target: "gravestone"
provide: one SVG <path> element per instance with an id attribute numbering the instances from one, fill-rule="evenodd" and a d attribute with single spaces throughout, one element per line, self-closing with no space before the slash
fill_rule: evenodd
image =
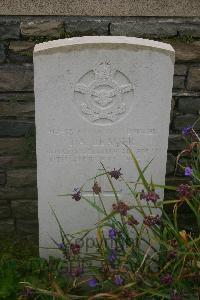
<path id="1" fill-rule="evenodd" d="M 143 168 L 153 159 L 145 173 L 148 178 L 159 184 L 164 184 L 167 153 L 174 61 L 174 50 L 170 45 L 150 40 L 128 37 L 97 37 L 93 36 L 58 40 L 36 45 L 34 51 L 34 83 L 36 107 L 37 163 L 38 201 L 40 249 L 41 256 L 47 257 L 55 254 L 55 250 L 45 249 L 55 246 L 51 239 L 59 240 L 59 230 L 51 210 L 52 207 L 66 232 L 72 233 L 94 225 L 98 219 L 96 212 L 82 198 L 78 203 L 69 197 L 60 197 L 60 195 L 73 192 L 74 187 L 79 188 L 89 178 L 95 175 L 102 170 L 101 161 L 108 170 L 120 169 L 124 176 L 133 182 L 139 177 L 124 144 L 130 146 L 134 152 L 142 168 Z M 100 183 L 107 206 L 111 206 L 113 202 L 113 196 L 108 183 L 100 178 Z M 128 193 L 120 181 L 114 181 L 116 188 L 121 199 L 129 199 Z M 87 196 L 92 196 L 92 186 L 91 182 L 86 185 L 84 189 Z"/>

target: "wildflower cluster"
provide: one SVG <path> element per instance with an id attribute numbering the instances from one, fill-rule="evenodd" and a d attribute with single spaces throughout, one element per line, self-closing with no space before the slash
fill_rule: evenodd
<path id="1" fill-rule="evenodd" d="M 150 201 L 154 203 L 158 202 L 156 201 L 160 199 L 159 195 L 153 190 L 151 190 L 146 193 L 143 191 L 141 192 L 140 197 L 141 200 L 145 200 L 149 202 Z"/>
<path id="2" fill-rule="evenodd" d="M 119 179 L 119 177 L 123 174 L 119 171 L 121 171 L 121 168 L 117 170 L 116 171 L 114 167 L 114 170 L 113 170 L 107 173 L 111 176 L 111 178 L 117 179 L 115 180 Z"/>
<path id="3" fill-rule="evenodd" d="M 124 203 L 125 202 L 120 201 L 116 204 L 115 202 L 112 206 L 113 210 L 114 211 L 122 215 L 122 216 L 126 216 L 129 209 L 130 209 L 129 206 Z"/>
<path id="4" fill-rule="evenodd" d="M 152 215 L 148 215 L 150 216 L 145 216 L 143 222 L 145 225 L 150 226 L 160 225 L 161 223 L 161 217 L 158 215 L 154 216 Z"/>
<path id="5" fill-rule="evenodd" d="M 177 189 L 178 195 L 180 200 L 189 199 L 192 197 L 194 192 L 191 185 L 185 184 L 181 184 Z"/>
<path id="6" fill-rule="evenodd" d="M 112 188 L 115 199 L 111 209 L 106 209 L 110 205 L 107 195 L 105 198 L 96 176 L 92 188 L 92 196 L 88 197 L 82 195 L 84 187 L 75 189 L 71 196 L 75 201 L 84 200 L 95 210 L 100 218 L 94 225 L 92 229 L 86 229 L 79 233 L 82 242 L 87 235 L 95 237 L 95 246 L 88 253 L 84 253 L 83 248 L 77 242 L 77 233 L 73 235 L 69 234 L 69 240 L 63 238 L 63 231 L 61 231 L 62 242 L 56 245 L 64 254 L 65 262 L 71 259 L 74 263 L 73 267 L 66 276 L 70 275 L 70 279 L 65 278 L 67 289 L 56 289 L 69 300 L 82 298 L 89 299 L 126 299 L 131 300 L 135 298 L 148 299 L 160 299 L 167 300 L 198 299 L 199 287 L 198 278 L 199 274 L 200 246 L 199 236 L 183 227 L 179 214 L 180 206 L 186 206 L 200 230 L 200 197 L 198 192 L 200 183 L 200 159 L 198 155 L 200 151 L 200 142 L 195 148 L 195 155 L 189 157 L 190 161 L 182 166 L 180 165 L 186 176 L 190 177 L 187 184 L 180 184 L 177 188 L 175 185 L 163 187 L 169 190 L 174 198 L 163 201 L 153 187 L 161 189 L 160 185 L 153 184 L 148 182 L 133 153 L 129 149 L 139 175 L 134 187 L 129 180 L 122 177 L 121 168 L 108 171 L 104 168 L 105 172 L 101 176 L 105 176 Z M 121 179 L 120 183 L 125 184 L 128 191 L 128 201 L 129 205 L 122 201 L 115 188 L 115 183 L 110 178 Z M 197 137 L 193 127 L 189 126 L 182 131 L 185 138 Z M 78 262 L 82 259 L 86 262 L 87 268 Z M 55 290 L 51 294 L 55 296 Z"/>
<path id="7" fill-rule="evenodd" d="M 79 201 L 81 199 L 82 195 L 80 189 L 76 188 L 75 187 L 74 192 L 71 196 L 72 196 L 72 199 L 76 200 L 74 201 Z"/>

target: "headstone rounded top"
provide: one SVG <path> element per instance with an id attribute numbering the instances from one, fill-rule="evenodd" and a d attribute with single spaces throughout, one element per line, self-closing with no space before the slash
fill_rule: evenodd
<path id="1" fill-rule="evenodd" d="M 86 46 L 89 47 L 94 47 L 98 45 L 98 49 L 100 46 L 105 47 L 115 47 L 113 48 L 121 47 L 134 48 L 139 50 L 147 48 L 158 51 L 167 52 L 170 56 L 174 57 L 174 51 L 173 47 L 169 44 L 152 40 L 140 38 L 133 37 L 119 36 L 84 36 L 82 37 L 77 37 L 62 39 L 36 44 L 34 50 L 34 55 L 43 54 L 49 54 L 53 52 L 64 51 L 82 47 Z"/>

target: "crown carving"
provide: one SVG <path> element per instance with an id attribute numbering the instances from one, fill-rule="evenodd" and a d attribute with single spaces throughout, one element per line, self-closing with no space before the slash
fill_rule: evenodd
<path id="1" fill-rule="evenodd" d="M 110 62 L 103 62 L 99 64 L 95 70 L 95 74 L 96 80 L 104 81 L 109 79 L 111 75 L 112 69 L 111 71 L 111 66 Z"/>

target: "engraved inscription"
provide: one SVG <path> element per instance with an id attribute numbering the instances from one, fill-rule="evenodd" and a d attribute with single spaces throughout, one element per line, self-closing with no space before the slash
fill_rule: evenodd
<path id="1" fill-rule="evenodd" d="M 94 129 L 94 135 L 92 139 L 86 134 L 87 130 L 83 128 L 65 128 L 59 129 L 51 128 L 48 132 L 50 136 L 63 139 L 63 137 L 67 141 L 67 145 L 60 147 L 49 149 L 48 154 L 50 162 L 54 163 L 81 162 L 98 162 L 96 161 L 108 162 L 115 161 L 120 159 L 124 159 L 126 161 L 130 161 L 131 159 L 130 155 L 127 149 L 124 145 L 128 145 L 133 148 L 135 153 L 137 156 L 139 161 L 144 161 L 148 162 L 148 157 L 153 157 L 159 148 L 155 147 L 142 145 L 138 140 L 137 137 L 143 135 L 146 137 L 157 136 L 158 130 L 154 128 L 127 128 L 123 135 L 109 135 L 103 136 L 100 128 Z"/>
<path id="2" fill-rule="evenodd" d="M 81 116 L 85 118 L 89 121 L 101 125 L 110 124 L 120 119 L 127 114 L 130 109 L 132 101 L 133 90 L 133 86 L 129 79 L 121 72 L 119 70 L 113 69 L 110 62 L 103 62 L 98 64 L 95 68 L 84 74 L 79 80 L 75 86 L 74 92 L 76 105 Z"/>

